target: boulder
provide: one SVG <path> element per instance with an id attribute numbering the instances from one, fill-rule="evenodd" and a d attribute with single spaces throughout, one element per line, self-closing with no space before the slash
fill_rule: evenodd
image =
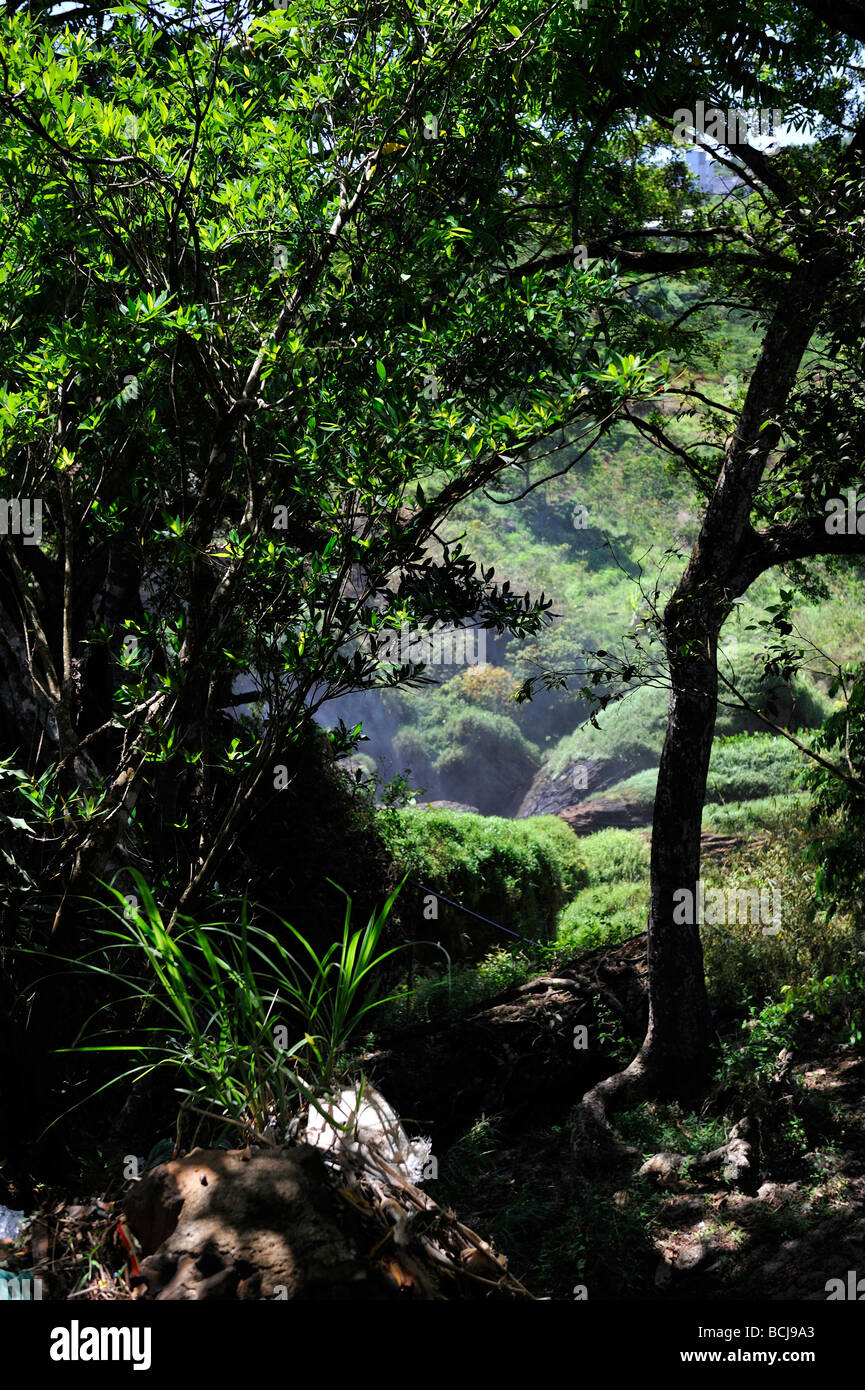
<path id="1" fill-rule="evenodd" d="M 555 776 L 547 766 L 541 767 L 536 774 L 516 813 L 517 819 L 546 814 L 558 814 L 612 786 L 637 770 L 632 761 L 617 759 L 588 759 L 568 764 Z"/>
<path id="2" fill-rule="evenodd" d="M 386 1297 L 336 1219 L 336 1197 L 326 1179 L 321 1155 L 306 1146 L 287 1150 L 248 1150 L 196 1149 L 184 1157 L 158 1166 L 137 1183 L 124 1201 L 124 1213 L 146 1256 L 140 1263 L 145 1298 L 159 1300 L 292 1298 L 363 1299 Z"/>
<path id="3" fill-rule="evenodd" d="M 251 1150 L 200 1149 L 153 1170 L 125 1197 L 125 1223 L 142 1248 L 138 1295 L 148 1300 L 359 1300 L 532 1299 L 531 1293 L 508 1271 L 508 1260 L 410 1181 L 399 1166 L 390 1164 L 376 1143 L 367 1143 L 359 1125 L 353 1142 L 322 1151 L 307 1144 Z"/>
<path id="4" fill-rule="evenodd" d="M 566 808 L 558 813 L 578 836 L 588 835 L 607 828 L 629 829 L 643 827 L 651 824 L 651 815 L 642 806 L 631 804 L 622 799 L 615 798 L 597 797 Z"/>

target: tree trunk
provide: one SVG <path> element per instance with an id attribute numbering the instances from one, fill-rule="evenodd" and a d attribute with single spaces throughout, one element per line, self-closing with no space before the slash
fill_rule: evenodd
<path id="1" fill-rule="evenodd" d="M 717 709 L 716 634 L 711 635 L 711 660 L 695 662 L 670 651 L 672 682 L 667 731 L 661 757 L 654 812 L 651 857 L 651 900 L 647 955 L 651 982 L 649 1027 L 642 1052 L 643 1062 L 652 1073 L 655 1091 L 662 1096 L 688 1100 L 699 1094 L 710 1072 L 713 1031 L 706 988 L 700 930 L 695 920 L 679 924 L 674 920 L 675 892 L 684 889 L 692 894 L 690 901 L 695 904 L 700 871 L 701 821 Z M 679 638 L 675 631 L 670 635 L 672 648 Z"/>
<path id="2" fill-rule="evenodd" d="M 645 1042 L 628 1068 L 593 1087 L 584 1098 L 573 1129 L 572 1148 L 581 1161 L 603 1165 L 634 1156 L 612 1135 L 607 1122 L 608 1114 L 651 1095 L 692 1104 L 704 1090 L 711 1071 L 713 1031 L 705 981 L 700 930 L 693 912 L 690 923 L 674 922 L 674 893 L 687 889 L 694 907 L 700 868 L 700 830 L 717 709 L 717 638 L 734 600 L 743 594 L 758 572 L 778 560 L 755 564 L 748 556 L 760 539 L 750 524 L 756 492 L 781 434 L 779 423 L 817 320 L 830 269 L 805 264 L 780 300 L 767 331 L 742 410 L 687 567 L 663 615 L 663 636 L 669 662 L 671 689 L 667 731 L 661 757 L 653 821 L 648 952 L 650 1019 Z"/>

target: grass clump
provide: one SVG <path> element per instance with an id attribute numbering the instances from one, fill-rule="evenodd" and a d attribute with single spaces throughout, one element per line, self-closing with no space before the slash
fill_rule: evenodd
<path id="1" fill-rule="evenodd" d="M 111 887 L 117 906 L 99 904 L 114 920 L 114 925 L 95 929 L 96 945 L 76 964 L 81 970 L 119 980 L 137 1020 L 130 1028 L 126 1009 L 122 1029 L 113 1028 L 105 1015 L 117 1008 L 117 1000 L 96 1010 L 68 1052 L 117 1054 L 134 1063 L 100 1088 L 135 1080 L 165 1067 L 176 1075 L 183 1108 L 257 1140 L 279 1141 L 299 1104 L 330 1092 L 345 1067 L 348 1044 L 383 1001 L 376 995 L 375 972 L 399 947 L 380 950 L 381 938 L 396 896 L 395 891 L 362 929 L 351 930 L 351 899 L 347 896 L 341 935 L 320 955 L 292 925 L 279 918 L 279 934 L 249 921 L 244 903 L 238 926 L 224 921 L 200 924 L 190 917 L 180 917 L 169 931 L 147 883 L 137 871 L 131 871 L 137 894 L 127 897 Z"/>
<path id="2" fill-rule="evenodd" d="M 597 949 L 603 946 L 611 947 L 636 935 L 645 930 L 649 903 L 649 891 L 648 880 L 641 883 L 622 882 L 595 886 L 579 893 L 574 901 L 560 914 L 556 944 L 559 950 L 570 955 Z"/>
<path id="3" fill-rule="evenodd" d="M 806 818 L 811 802 L 809 795 L 803 792 L 793 792 L 788 794 L 762 797 L 747 801 L 722 804 L 709 803 L 704 807 L 702 825 L 703 830 L 720 834 L 737 835 L 747 835 L 764 830 L 774 829 L 791 815 L 800 820 Z"/>
<path id="4" fill-rule="evenodd" d="M 586 863 L 589 882 L 560 913 L 557 926 L 556 947 L 560 955 L 566 956 L 617 944 L 645 930 L 649 899 L 649 843 L 640 831 L 629 831 L 612 828 L 579 839 L 579 844 Z"/>
<path id="5" fill-rule="evenodd" d="M 605 829 L 580 839 L 579 845 L 586 864 L 589 886 L 614 883 L 641 883 L 648 877 L 650 852 L 649 842 L 641 832 L 611 828 Z"/>
<path id="6" fill-rule="evenodd" d="M 826 911 L 816 897 L 813 872 L 803 858 L 809 834 L 793 816 L 777 819 L 774 828 L 758 840 L 749 841 L 725 861 L 722 871 L 705 870 L 706 889 L 716 886 L 728 891 L 743 889 L 765 894 L 776 910 L 770 923 L 739 920 L 701 927 L 708 990 L 714 1007 L 736 1010 L 744 999 L 763 1000 L 780 997 L 785 989 L 796 988 L 841 971 L 861 947 L 856 919 L 850 910 Z"/>

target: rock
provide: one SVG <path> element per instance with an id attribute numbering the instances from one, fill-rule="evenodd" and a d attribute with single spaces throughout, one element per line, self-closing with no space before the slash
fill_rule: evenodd
<path id="1" fill-rule="evenodd" d="M 567 764 L 560 773 L 553 775 L 547 766 L 542 767 L 536 774 L 516 813 L 517 819 L 546 814 L 559 814 L 618 782 L 637 770 L 633 763 L 616 759 L 587 760 L 580 762 Z"/>
<path id="2" fill-rule="evenodd" d="M 531 1293 L 508 1270 L 507 1261 L 484 1240 L 378 1156 L 373 1145 L 351 1145 L 327 1157 L 305 1143 L 287 1149 L 197 1150 L 146 1175 L 125 1199 L 126 1222 L 145 1250 L 139 1269 L 145 1300 L 361 1300 L 532 1299 Z"/>
<path id="3" fill-rule="evenodd" d="M 756 1193 L 756 1200 L 764 1202 L 773 1207 L 778 1207 L 790 1202 L 801 1200 L 801 1189 L 799 1184 L 795 1182 L 784 1184 L 768 1181 L 761 1184 Z"/>
<path id="4" fill-rule="evenodd" d="M 651 812 L 641 806 L 629 803 L 622 799 L 597 797 L 563 809 L 558 813 L 578 836 L 590 835 L 604 829 L 613 828 L 629 829 L 643 827 L 651 823 Z"/>
<path id="5" fill-rule="evenodd" d="M 432 800 L 416 802 L 417 809 L 432 810 L 442 810 L 463 813 L 482 814 L 478 807 L 457 801 L 447 800 Z"/>
<path id="6" fill-rule="evenodd" d="M 741 1294 L 748 1297 L 824 1301 L 827 1297 L 826 1286 L 828 1278 L 843 1277 L 846 1269 L 857 1269 L 857 1254 L 863 1248 L 861 1234 L 865 1220 L 865 1203 L 857 1202 L 844 1205 L 836 1214 L 811 1227 L 798 1237 L 784 1242 L 768 1261 L 760 1260 L 741 1288 Z"/>
<path id="7" fill-rule="evenodd" d="M 323 1178 L 321 1155 L 304 1146 L 288 1150 L 195 1150 L 185 1157 L 159 1166 L 139 1181 L 124 1201 L 125 1215 L 147 1256 L 140 1263 L 146 1299 L 187 1300 L 238 1298 L 366 1299 L 386 1297 L 335 1218 L 335 1196 Z"/>
<path id="8" fill-rule="evenodd" d="M 414 777 L 424 790 L 426 800 L 430 802 L 439 800 L 477 807 L 480 814 L 510 817 L 517 813 L 524 788 L 529 785 L 538 769 L 540 759 L 536 749 L 522 738 L 512 720 L 490 726 L 474 719 L 475 712 L 469 706 L 457 717 L 448 746 L 431 762 L 415 731 L 410 726 L 399 730 L 393 741 L 393 752 L 400 766 L 411 766 Z M 462 797 L 467 793 L 472 797 L 471 803 L 462 802 Z"/>
<path id="9" fill-rule="evenodd" d="M 673 1262 L 674 1268 L 679 1272 L 692 1272 L 700 1266 L 705 1264 L 709 1255 L 714 1253 L 707 1242 L 701 1240 L 685 1246 L 678 1251 Z"/>

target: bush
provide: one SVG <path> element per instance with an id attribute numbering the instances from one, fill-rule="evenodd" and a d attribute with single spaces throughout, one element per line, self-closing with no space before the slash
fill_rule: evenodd
<path id="1" fill-rule="evenodd" d="M 136 1023 L 114 1021 L 112 1000 L 106 1001 L 84 1025 L 72 1051 L 121 1054 L 116 1081 L 141 1080 L 162 1068 L 181 1083 L 174 1088 L 187 1105 L 220 1125 L 224 1138 L 234 1124 L 246 1139 L 260 1139 L 269 1128 L 278 1141 L 301 1103 L 328 1093 L 345 1072 L 349 1040 L 383 1001 L 375 995 L 375 973 L 383 958 L 383 932 L 396 894 L 375 910 L 364 928 L 352 927 L 352 899 L 346 895 L 342 930 L 320 956 L 293 925 L 279 918 L 280 935 L 248 920 L 245 903 L 238 923 L 222 921 L 203 923 L 181 915 L 169 930 L 144 877 L 132 868 L 129 875 L 136 892 L 133 905 L 117 888 L 111 888 L 110 925 L 94 929 L 95 946 L 79 955 L 77 970 L 119 979 L 136 1005 Z"/>
<path id="2" fill-rule="evenodd" d="M 855 921 L 849 914 L 823 912 L 815 899 L 813 876 L 801 857 L 807 841 L 800 816 L 780 817 L 775 830 L 757 840 L 752 840 L 726 862 L 722 880 L 708 868 L 705 873 L 706 888 L 776 890 L 781 930 L 776 934 L 765 934 L 764 923 L 728 922 L 723 925 L 703 925 L 701 932 L 709 993 L 715 1007 L 737 1008 L 748 999 L 760 1002 L 842 970 L 860 946 Z"/>
<path id="3" fill-rule="evenodd" d="M 630 882 L 609 883 L 591 887 L 579 893 L 573 902 L 560 913 L 556 944 L 560 950 L 572 954 L 593 950 L 603 946 L 613 946 L 645 931 L 650 900 L 648 879 L 640 883 Z"/>
<path id="4" fill-rule="evenodd" d="M 580 838 L 579 845 L 587 865 L 589 884 L 613 883 L 621 881 L 632 883 L 645 881 L 649 871 L 650 845 L 641 832 L 611 828 Z"/>
<path id="5" fill-rule="evenodd" d="M 840 780 L 825 767 L 813 763 L 804 780 L 814 798 L 811 824 L 820 826 L 820 838 L 811 847 L 812 860 L 817 866 L 817 883 L 820 896 L 826 903 L 861 901 L 865 879 L 865 799 L 860 786 Z M 830 696 L 844 694 L 844 700 L 839 702 L 814 741 L 828 763 L 847 763 L 852 768 L 861 768 L 865 739 L 865 667 L 859 665 L 837 674 L 830 686 Z"/>
<path id="6" fill-rule="evenodd" d="M 578 838 L 561 819 L 551 816 L 515 821 L 472 814 L 410 807 L 378 812 L 378 825 L 400 872 L 513 931 L 541 942 L 552 938 L 559 909 L 589 880 Z M 422 927 L 412 935 L 440 939 L 452 956 L 476 956 L 503 943 L 502 933 L 440 902 L 431 918 L 432 905 L 424 901 L 421 894 L 408 885 L 399 903 L 404 924 L 410 911 Z"/>
<path id="7" fill-rule="evenodd" d="M 587 865 L 589 883 L 559 915 L 556 944 L 558 951 L 571 954 L 615 945 L 645 930 L 649 901 L 649 871 L 650 845 L 641 832 L 609 828 L 580 839 L 579 844 Z"/>
<path id="8" fill-rule="evenodd" d="M 719 1081 L 728 1098 L 736 1096 L 736 1108 L 760 1119 L 763 1153 L 770 1166 L 791 1161 L 799 1164 L 806 1149 L 824 1146 L 827 1105 L 803 1086 L 802 1078 L 794 1073 L 782 1087 L 778 1083 L 779 1055 L 782 1048 L 813 1057 L 815 1048 L 844 1046 L 860 1049 L 865 1035 L 865 952 L 861 951 L 836 974 L 810 980 L 798 986 L 783 986 L 781 1001 L 769 1001 L 761 1008 L 752 1002 L 741 1022 L 742 1038 L 724 1040 Z"/>
<path id="9" fill-rule="evenodd" d="M 504 668 L 487 664 L 482 666 L 470 667 L 457 675 L 448 683 L 448 691 L 460 696 L 470 705 L 514 719 L 525 707 L 516 705 L 514 695 L 519 683 L 511 673 Z"/>
<path id="10" fill-rule="evenodd" d="M 477 807 L 483 813 L 509 815 L 516 811 L 525 788 L 531 781 L 540 761 L 539 750 L 525 739 L 512 719 L 480 708 L 445 706 L 451 710 L 443 722 L 429 722 L 428 715 L 417 724 L 400 730 L 393 742 L 394 751 L 399 760 L 410 767 L 414 779 L 423 786 L 428 797 L 458 800 Z"/>
<path id="11" fill-rule="evenodd" d="M 707 787 L 707 802 L 735 802 L 790 793 L 806 763 L 804 756 L 786 738 L 767 734 L 742 734 L 716 740 L 713 747 Z"/>
<path id="12" fill-rule="evenodd" d="M 745 835 L 763 829 L 772 829 L 792 813 L 804 818 L 807 814 L 811 799 L 805 794 L 792 793 L 787 795 L 761 798 L 740 803 L 734 802 L 726 805 L 708 804 L 703 809 L 703 829 L 720 834 Z"/>

